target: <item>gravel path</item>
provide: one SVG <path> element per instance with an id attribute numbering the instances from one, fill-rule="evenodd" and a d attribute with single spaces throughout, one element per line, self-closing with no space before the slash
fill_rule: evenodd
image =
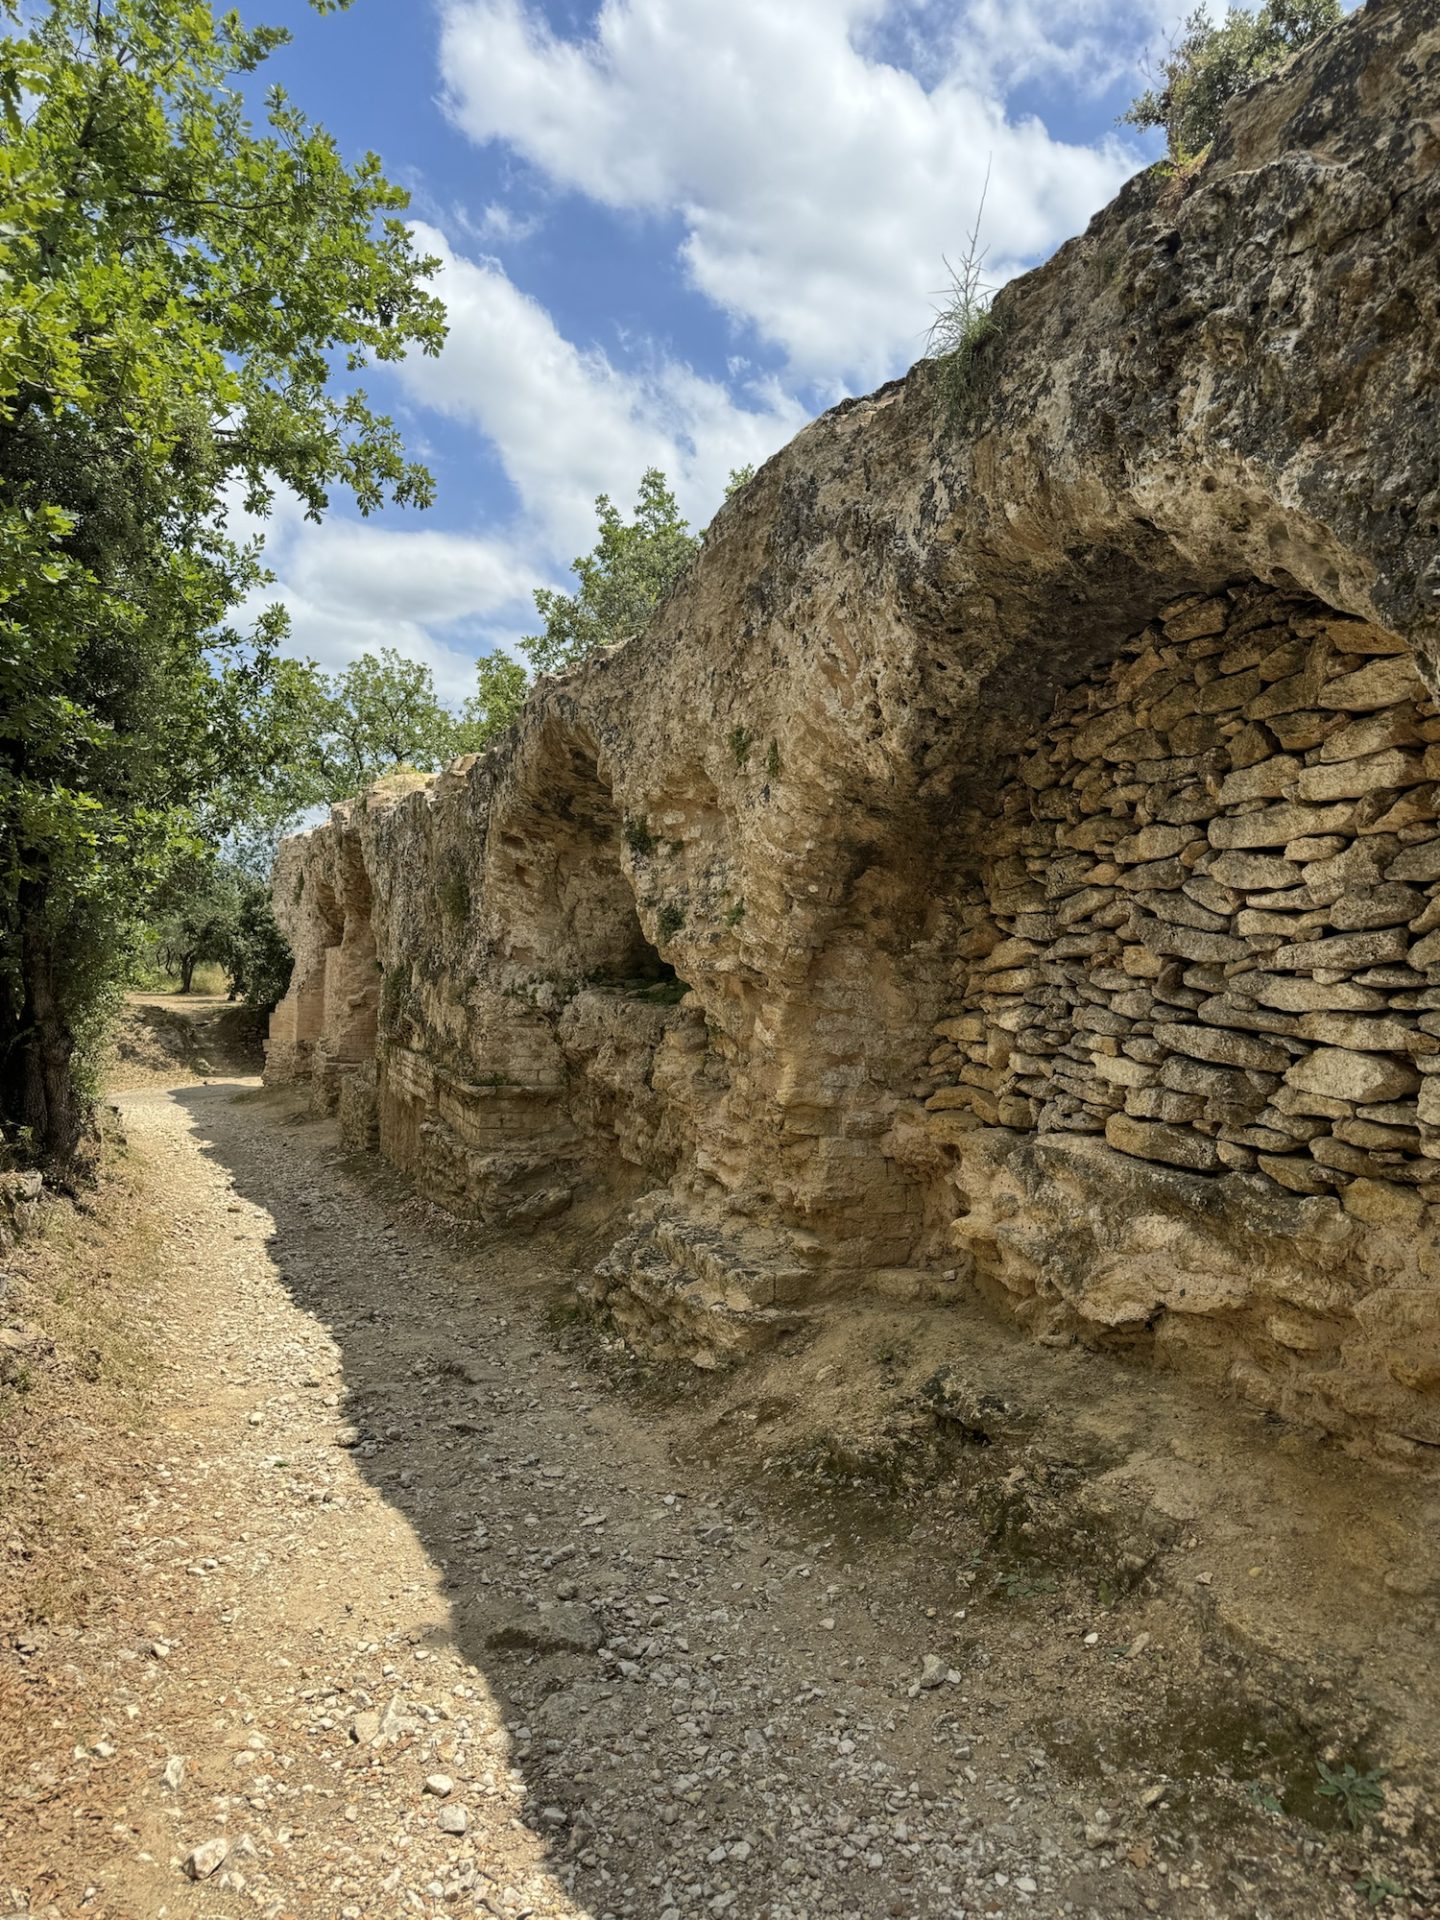
<path id="1" fill-rule="evenodd" d="M 1094 1656 L 1122 1716 L 1132 1674 L 1166 1656 L 1155 1635 L 1075 1624 L 1058 1650 L 1046 1621 L 1000 1612 L 981 1644 L 968 1630 L 972 1588 L 886 1550 L 869 1564 L 781 1502 L 676 1463 L 667 1424 L 547 1334 L 518 1250 L 497 1242 L 490 1264 L 395 1218 L 338 1157 L 332 1130 L 233 1084 L 129 1093 L 121 1104 L 158 1231 L 153 1298 L 165 1308 L 152 1420 L 136 1436 L 106 1608 L 73 1636 L 22 1643 L 39 1752 L 0 1806 L 0 1903 L 37 1916 L 231 1914 L 372 1920 L 412 1914 L 814 1920 L 816 1916 L 1309 1916 L 1363 1911 L 1311 1829 L 1201 1823 L 1165 1783 L 1095 1759 L 1087 1781 L 1056 1757 L 1085 1711 L 1076 1676 Z M 1026 1672 L 1045 1668 L 1044 1687 L 1024 1702 Z"/>

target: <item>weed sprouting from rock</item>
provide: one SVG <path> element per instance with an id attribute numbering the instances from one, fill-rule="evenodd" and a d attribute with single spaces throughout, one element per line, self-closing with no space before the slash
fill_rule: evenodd
<path id="1" fill-rule="evenodd" d="M 991 305 L 996 288 L 983 277 L 988 248 L 981 248 L 980 235 L 990 175 L 988 167 L 973 225 L 967 235 L 965 249 L 956 263 L 944 258 L 949 284 L 940 294 L 927 338 L 926 356 L 937 368 L 942 394 L 950 417 L 964 419 L 970 414 L 992 362 L 1003 328 Z"/>

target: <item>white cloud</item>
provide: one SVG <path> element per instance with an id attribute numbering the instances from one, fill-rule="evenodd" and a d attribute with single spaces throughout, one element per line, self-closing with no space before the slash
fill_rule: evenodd
<path id="1" fill-rule="evenodd" d="M 968 0 L 958 8 L 952 0 L 908 0 L 897 28 L 909 65 L 929 82 L 962 75 L 970 84 L 1001 93 L 1027 80 L 1061 81 L 1085 94 L 1097 94 L 1125 76 L 1139 78 L 1146 58 L 1160 54 L 1195 0 Z"/>
<path id="2" fill-rule="evenodd" d="M 731 376 L 750 404 L 738 404 L 727 386 L 659 354 L 637 371 L 620 369 L 598 351 L 583 352 L 562 336 L 544 307 L 515 287 L 495 260 L 467 260 L 435 228 L 418 225 L 420 247 L 443 262 L 436 285 L 449 310 L 450 334 L 440 358 L 407 360 L 399 374 L 412 400 L 475 428 L 491 443 L 515 494 L 515 509 L 484 534 L 402 529 L 333 515 L 320 525 L 305 522 L 299 501 L 282 493 L 267 521 L 255 522 L 232 500 L 229 522 L 237 537 L 262 531 L 277 585 L 261 598 L 282 601 L 291 616 L 291 650 L 333 672 L 364 652 L 390 646 L 431 666 L 441 695 L 456 702 L 472 690 L 475 657 L 496 647 L 513 651 L 519 634 L 533 630 L 533 588 L 562 583 L 572 557 L 594 545 L 594 496 L 606 491 L 628 510 L 644 468 L 657 464 L 667 473 L 692 524 L 703 525 L 719 504 L 730 469 L 766 458 L 805 424 L 809 412 L 770 381 L 736 363 Z"/>
<path id="3" fill-rule="evenodd" d="M 299 500 L 282 489 L 268 518 L 247 515 L 234 494 L 227 502 L 227 525 L 236 538 L 264 536 L 266 562 L 277 576 L 275 585 L 254 595 L 236 619 L 242 627 L 266 604 L 281 602 L 292 622 L 288 653 L 312 659 L 327 672 L 336 672 L 361 654 L 390 647 L 431 667 L 441 697 L 457 703 L 473 690 L 475 659 L 496 645 L 508 648 L 530 609 L 532 589 L 548 568 L 543 554 L 527 550 L 520 529 L 511 537 L 491 537 L 432 530 L 402 530 L 335 516 L 318 525 L 305 520 Z"/>
<path id="4" fill-rule="evenodd" d="M 534 579 L 534 565 L 512 542 L 431 530 L 399 531 L 351 521 L 332 520 L 307 532 L 299 541 L 286 577 L 296 592 L 321 599 L 340 612 L 380 621 L 410 619 L 424 625 L 444 624 L 503 608 L 526 596 Z"/>
<path id="5" fill-rule="evenodd" d="M 543 223 L 539 214 L 519 215 L 501 202 L 491 202 L 484 207 L 478 216 L 457 209 L 456 222 L 468 238 L 486 247 L 502 245 L 518 246 L 538 232 Z"/>
<path id="6" fill-rule="evenodd" d="M 443 0 L 441 53 L 447 112 L 472 139 L 505 141 L 553 181 L 609 206 L 679 214 L 684 224 L 683 257 L 694 286 L 785 353 L 795 374 L 807 379 L 873 382 L 917 356 L 942 253 L 955 251 L 972 219 L 990 166 L 986 232 L 998 278 L 1052 249 L 1109 197 L 1134 164 L 1134 153 L 1113 137 L 1087 147 L 1056 141 L 1036 119 L 1011 120 L 981 61 L 960 62 L 963 15 L 946 71 L 929 83 L 865 49 L 916 26 L 926 9 L 861 0 L 605 0 L 590 39 L 561 39 L 525 0 Z M 1020 0 L 1035 45 L 1063 14 L 1061 0 Z M 993 40 L 1000 35 L 992 0 L 976 0 L 976 19 Z M 1162 0 L 1112 0 L 1109 13 L 1158 6 Z M 1103 13 L 1100 0 L 1080 0 L 1081 15 Z"/>
<path id="7" fill-rule="evenodd" d="M 421 247 L 443 260 L 435 287 L 448 308 L 451 335 L 440 358 L 407 360 L 401 376 L 413 399 L 478 428 L 493 444 L 519 500 L 523 541 L 562 568 L 594 542 L 593 498 L 604 491 L 628 508 L 643 469 L 654 464 L 665 470 L 692 522 L 702 525 L 719 505 L 730 469 L 766 458 L 805 424 L 809 412 L 771 380 L 742 381 L 742 405 L 725 385 L 661 355 L 637 371 L 619 368 L 598 350 L 583 351 L 562 336 L 546 309 L 515 286 L 495 260 L 469 260 L 453 250 L 440 232 L 423 226 L 416 229 Z"/>

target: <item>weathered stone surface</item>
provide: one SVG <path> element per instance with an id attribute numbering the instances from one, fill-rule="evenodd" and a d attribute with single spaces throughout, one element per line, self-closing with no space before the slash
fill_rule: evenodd
<path id="1" fill-rule="evenodd" d="M 1302 878 L 1300 865 L 1280 856 L 1227 851 L 1212 860 L 1207 869 L 1209 877 L 1225 886 L 1244 891 L 1266 892 L 1285 889 L 1299 884 Z"/>
<path id="2" fill-rule="evenodd" d="M 1423 841 L 1407 848 L 1392 861 L 1386 871 L 1386 877 L 1392 881 L 1430 883 L 1440 879 L 1440 837 Z"/>
<path id="3" fill-rule="evenodd" d="M 1286 1084 L 1303 1092 L 1316 1093 L 1336 1100 L 1356 1102 L 1395 1100 L 1418 1090 L 1420 1077 L 1403 1062 L 1384 1055 L 1357 1052 L 1337 1047 L 1323 1047 L 1311 1053 L 1291 1067 L 1286 1076 Z"/>
<path id="4" fill-rule="evenodd" d="M 1318 1195 L 1330 1191 L 1333 1183 L 1327 1175 L 1312 1159 L 1300 1154 L 1277 1155 L 1260 1153 L 1257 1163 L 1260 1170 L 1287 1190 L 1306 1195 Z"/>
<path id="5" fill-rule="evenodd" d="M 1112 1114 L 1106 1124 L 1106 1140 L 1110 1145 L 1136 1157 L 1196 1171 L 1211 1171 L 1222 1165 L 1215 1144 L 1188 1130 L 1159 1123 L 1137 1120 L 1126 1114 Z"/>
<path id="6" fill-rule="evenodd" d="M 1318 704 L 1323 707 L 1359 712 L 1393 705 L 1399 702 L 1422 697 L 1426 690 L 1410 660 L 1402 656 L 1374 660 L 1352 673 L 1329 681 L 1319 695 Z"/>
<path id="7" fill-rule="evenodd" d="M 1353 808 L 1346 806 L 1327 807 L 1285 804 L 1250 813 L 1218 816 L 1210 822 L 1209 837 L 1212 845 L 1222 850 L 1281 847 L 1299 836 L 1346 831 L 1353 823 Z"/>
<path id="8" fill-rule="evenodd" d="M 1372 931 L 1343 934 L 1281 946 L 1270 957 L 1270 965 L 1282 969 L 1322 970 L 1326 969 L 1355 970 L 1404 959 L 1409 949 L 1408 933 L 1403 929 L 1385 928 Z"/>
<path id="9" fill-rule="evenodd" d="M 1425 898 L 1416 890 L 1398 883 L 1392 883 L 1341 895 L 1330 906 L 1329 923 L 1338 930 L 1359 930 L 1411 922 L 1425 909 Z M 1415 950 L 1412 946 L 1409 964 L 1424 966 L 1425 960 L 1415 960 Z"/>
<path id="10" fill-rule="evenodd" d="M 1319 759 L 1321 763 L 1350 760 L 1377 754 L 1388 748 L 1413 746 L 1420 737 L 1412 708 L 1398 705 L 1351 722 L 1325 736 L 1320 746 Z"/>
<path id="11" fill-rule="evenodd" d="M 1268 1071 L 1282 1071 L 1288 1066 L 1290 1057 L 1284 1049 L 1247 1034 L 1214 1027 L 1177 1024 L 1167 1027 L 1165 1035 L 1166 1043 L 1194 1059 L 1215 1064 Z"/>
<path id="12" fill-rule="evenodd" d="M 518 1228 L 586 1199 L 587 1233 L 615 1214 L 590 1297 L 638 1344 L 713 1366 L 880 1273 L 945 1270 L 962 1240 L 1034 1324 L 1053 1309 L 1145 1340 L 1154 1316 L 1223 1316 L 1215 1337 L 1264 1403 L 1270 1314 L 1333 1316 L 1325 1418 L 1358 1431 L 1420 1432 L 1432 1417 L 1359 1321 L 1359 1302 L 1418 1273 L 1426 1235 L 1344 1211 L 1336 1196 L 1361 1179 L 1409 1190 L 1440 1160 L 1439 1075 L 1418 1087 L 1414 1126 L 1360 1115 L 1417 1094 L 1412 1051 L 1335 1046 L 1361 1029 L 1274 1023 L 1349 1014 L 1408 1027 L 1440 957 L 1437 712 L 1414 663 L 1440 665 L 1433 195 L 1440 0 L 1376 0 L 1232 107 L 1200 164 L 1135 179 L 1084 236 L 997 296 L 998 342 L 963 420 L 948 409 L 930 367 L 818 419 L 721 508 L 696 563 L 640 638 L 537 688 L 507 736 L 433 780 L 398 776 L 281 850 L 274 899 L 297 956 L 293 987 L 272 1023 L 269 1076 L 305 1080 L 358 1146 L 370 1141 L 453 1211 Z M 1292 1410 L 1310 1389 L 1276 1383 L 1276 1404 Z"/>
<path id="13" fill-rule="evenodd" d="M 1218 800 L 1222 806 L 1257 799 L 1271 799 L 1293 795 L 1298 790 L 1302 798 L 1330 798 L 1339 796 L 1341 789 L 1336 788 L 1333 794 L 1311 793 L 1306 784 L 1311 773 L 1318 770 L 1302 769 L 1300 761 L 1282 754 L 1277 754 L 1237 769 L 1226 776 L 1219 789 Z"/>
<path id="14" fill-rule="evenodd" d="M 1440 1049 L 1440 1043 L 1401 1019 L 1327 1011 L 1307 1013 L 1300 1018 L 1299 1027 L 1301 1036 L 1320 1045 L 1374 1052 L 1434 1052 Z"/>
<path id="15" fill-rule="evenodd" d="M 1315 765 L 1300 772 L 1293 788 L 1301 800 L 1322 802 L 1366 795 L 1381 789 L 1400 788 L 1418 784 L 1426 777 L 1420 756 L 1396 748 L 1364 757 Z"/>

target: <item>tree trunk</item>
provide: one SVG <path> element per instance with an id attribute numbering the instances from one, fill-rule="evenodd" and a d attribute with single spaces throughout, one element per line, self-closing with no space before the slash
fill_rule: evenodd
<path id="1" fill-rule="evenodd" d="M 20 902 L 20 982 L 23 996 L 17 1028 L 9 1043 L 0 1080 L 0 1110 L 8 1123 L 26 1129 L 36 1157 L 63 1169 L 71 1165 L 86 1123 L 86 1107 L 71 1081 L 74 1039 L 56 984 L 55 955 L 42 919 L 43 908 L 37 900 L 24 901 Z"/>
<path id="2" fill-rule="evenodd" d="M 192 952 L 180 956 L 179 964 L 180 974 L 179 994 L 188 994 L 191 990 L 193 973 L 196 963 L 196 956 Z"/>

